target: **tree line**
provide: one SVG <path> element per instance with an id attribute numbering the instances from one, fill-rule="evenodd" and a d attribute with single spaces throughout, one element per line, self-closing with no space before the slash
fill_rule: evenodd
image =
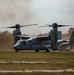
<path id="1" fill-rule="evenodd" d="M 0 32 L 0 51 L 1 49 L 4 50 L 11 49 L 13 44 L 13 35 L 9 33 L 11 32 L 6 31 L 2 32 Z"/>

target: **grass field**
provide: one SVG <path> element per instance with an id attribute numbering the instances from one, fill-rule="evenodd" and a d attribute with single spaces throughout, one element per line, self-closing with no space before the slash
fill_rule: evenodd
<path id="1" fill-rule="evenodd" d="M 74 75 L 74 73 L 69 73 L 71 72 L 67 73 L 66 72 L 62 73 L 0 73 L 0 75 Z"/>
<path id="2" fill-rule="evenodd" d="M 48 53 L 44 52 L 39 52 L 37 53 L 33 51 L 24 51 L 20 52 L 10 51 L 0 51 L 0 60 L 11 61 L 15 60 L 16 61 L 37 61 L 35 62 L 40 61 L 42 61 L 45 62 L 43 61 L 48 62 L 60 62 L 58 61 L 66 62 L 64 61 L 70 62 L 74 62 L 74 52 L 46 52 Z"/>
<path id="3" fill-rule="evenodd" d="M 43 51 L 41 52 L 35 53 L 37 52 L 31 51 L 23 51 L 16 53 L 17 52 L 10 50 L 12 51 L 4 51 L 0 50 L 0 62 L 4 62 L 2 61 L 6 62 L 10 62 L 8 63 L 0 63 L 0 70 L 51 70 L 66 69 L 73 69 L 74 71 L 74 52 L 49 52 L 47 53 Z M 54 75 L 60 75 L 58 74 L 63 75 L 61 74 L 66 75 L 73 75 L 74 73 L 69 73 L 71 72 L 67 73 L 66 72 L 64 73 L 25 73 L 25 75 L 51 75 L 49 74 Z M 24 75 L 24 73 L 18 73 L 20 74 L 16 73 L 0 73 L 0 75 Z M 32 62 L 48 62 L 46 63 L 12 63 L 13 61 L 17 61 Z"/>

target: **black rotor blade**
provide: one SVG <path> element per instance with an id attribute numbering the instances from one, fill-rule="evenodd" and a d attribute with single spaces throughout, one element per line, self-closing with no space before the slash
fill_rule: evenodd
<path id="1" fill-rule="evenodd" d="M 74 26 L 74 25 L 58 25 L 58 27 L 63 27 L 70 26 Z"/>
<path id="2" fill-rule="evenodd" d="M 51 27 L 53 27 L 53 25 L 46 24 L 46 26 Z"/>
<path id="3" fill-rule="evenodd" d="M 19 27 L 23 27 L 32 26 L 39 25 L 37 24 L 30 24 L 28 25 L 22 25 Z"/>
<path id="4" fill-rule="evenodd" d="M 32 26 L 37 25 L 39 24 L 34 24 L 24 25 L 16 24 L 15 26 L 5 27 L 0 27 L 3 28 L 13 28 L 20 27 L 18 28 L 23 27 Z"/>
<path id="5" fill-rule="evenodd" d="M 53 25 L 46 24 L 46 26 L 38 26 L 41 27 L 53 27 Z"/>
<path id="6" fill-rule="evenodd" d="M 48 26 L 38 26 L 41 27 L 50 27 Z"/>
<path id="7" fill-rule="evenodd" d="M 57 25 L 57 27 L 63 27 L 70 26 L 74 26 L 74 25 Z M 49 27 L 54 27 L 54 25 L 45 24 Z"/>
<path id="8" fill-rule="evenodd" d="M 12 27 L 0 27 L 3 28 L 15 28 L 15 26 L 10 26 Z"/>
<path id="9" fill-rule="evenodd" d="M 12 27 L 3 27 L 6 28 L 15 28 L 15 26 L 10 26 Z"/>
<path id="10" fill-rule="evenodd" d="M 74 26 L 74 25 L 57 25 L 57 27 L 63 27 Z"/>

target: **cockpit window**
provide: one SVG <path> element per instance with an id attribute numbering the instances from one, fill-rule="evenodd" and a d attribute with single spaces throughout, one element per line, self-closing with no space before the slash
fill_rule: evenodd
<path id="1" fill-rule="evenodd" d="M 15 45 L 19 45 L 21 41 L 19 41 L 21 40 L 17 41 Z"/>
<path id="2" fill-rule="evenodd" d="M 24 41 L 21 42 L 22 45 L 26 45 L 26 42 Z"/>

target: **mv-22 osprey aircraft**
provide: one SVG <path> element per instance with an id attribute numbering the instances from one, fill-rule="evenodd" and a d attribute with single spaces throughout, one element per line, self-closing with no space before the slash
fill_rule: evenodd
<path id="1" fill-rule="evenodd" d="M 46 36 L 35 36 L 29 37 L 31 36 L 25 36 L 21 35 L 21 33 L 20 28 L 23 27 L 30 26 L 34 26 L 32 25 L 22 25 L 22 26 L 19 24 L 14 25 L 16 26 L 6 27 L 7 28 L 15 28 L 15 30 L 13 32 L 14 43 L 13 50 L 14 48 L 17 53 L 19 50 L 36 50 L 34 51 L 39 52 L 39 50 L 46 50 L 46 52 L 49 52 L 51 50 L 57 50 L 57 47 L 64 42 L 68 42 L 66 40 L 62 40 L 62 32 L 60 31 L 58 31 L 58 27 L 70 26 L 68 25 L 59 25 L 56 23 L 51 24 L 53 25 L 39 26 L 42 27 L 50 27 L 54 28 L 50 31 L 50 35 Z M 71 39 L 73 37 L 74 37 L 74 36 L 72 33 Z M 72 39 L 71 40 L 72 42 L 74 38 Z M 36 23 L 35 25 L 37 25 Z"/>

